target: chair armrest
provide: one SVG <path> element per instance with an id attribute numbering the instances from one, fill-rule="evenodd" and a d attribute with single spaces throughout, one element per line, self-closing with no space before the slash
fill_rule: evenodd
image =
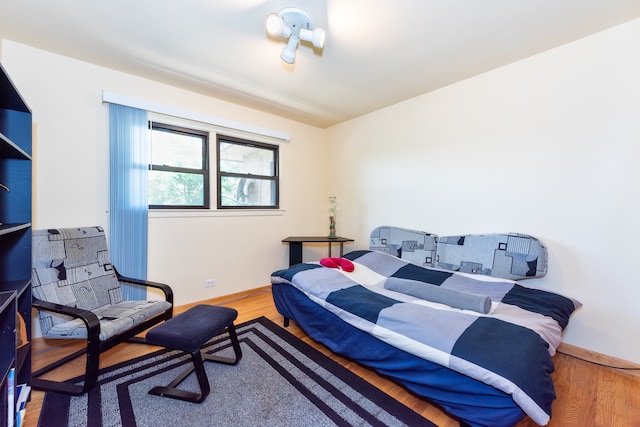
<path id="1" fill-rule="evenodd" d="M 156 288 L 162 290 L 165 296 L 165 300 L 173 305 L 173 292 L 170 286 L 162 283 L 145 280 L 138 279 L 122 276 L 114 267 L 118 281 L 125 283 L 150 287 Z"/>
<path id="2" fill-rule="evenodd" d="M 65 315 L 80 319 L 84 322 L 87 328 L 88 337 L 95 339 L 98 339 L 100 332 L 100 322 L 96 314 L 90 311 L 60 304 L 53 303 L 32 297 L 32 306 L 39 310 L 43 310 Z"/>

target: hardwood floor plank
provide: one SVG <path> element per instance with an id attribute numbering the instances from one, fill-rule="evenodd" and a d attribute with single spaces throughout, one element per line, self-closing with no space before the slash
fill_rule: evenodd
<path id="1" fill-rule="evenodd" d="M 557 398 L 552 407 L 553 415 L 548 427 L 576 427 L 595 426 L 618 427 L 640 426 L 640 375 L 635 371 L 617 371 L 585 362 L 565 354 L 557 354 L 554 358 L 556 369 L 553 375 Z M 460 423 L 439 408 L 420 398 L 397 384 L 354 362 L 334 354 L 326 348 L 309 337 L 292 321 L 288 331 L 422 415 L 442 427 L 457 427 Z M 282 326 L 282 317 L 275 308 L 269 286 L 205 301 L 201 303 L 234 307 L 239 313 L 237 324 L 263 316 Z M 41 338 L 33 341 L 34 369 L 56 359 L 62 353 L 78 347 L 74 340 L 45 340 Z M 122 344 L 104 354 L 100 364 L 102 368 L 153 351 L 159 347 L 136 344 Z M 28 405 L 24 427 L 36 427 L 44 394 L 35 390 Z M 56 379 L 72 378 L 82 372 L 84 360 L 81 358 L 50 375 Z M 536 427 L 535 423 L 527 417 L 515 425 L 519 427 Z M 190 304 L 174 308 L 176 315 L 197 304 Z M 570 351 L 581 351 L 570 347 Z"/>
<path id="2" fill-rule="evenodd" d="M 612 425 L 622 425 L 626 424 L 626 413 L 625 409 L 626 405 L 625 399 L 616 399 L 616 396 L 624 396 L 622 388 L 623 386 L 621 376 L 606 370 L 602 370 L 597 373 L 598 387 L 597 406 L 596 421 L 595 425 L 599 426 Z"/>
<path id="3" fill-rule="evenodd" d="M 625 393 L 625 402 L 628 409 L 627 418 L 627 426 L 640 426 L 640 392 L 637 391 L 633 392 L 633 383 L 631 380 L 630 384 L 625 385 L 626 390 L 629 390 L 630 392 Z"/>
<path id="4" fill-rule="evenodd" d="M 557 397 L 552 407 L 552 422 L 548 425 L 553 425 L 556 420 L 562 420 L 562 426 L 579 427 L 593 425 L 595 416 L 596 390 L 589 382 L 589 378 L 593 379 L 592 375 L 596 375 L 598 370 L 590 366 L 584 366 L 584 362 L 564 355 L 559 354 L 554 359 L 556 370 L 553 375 L 554 383 Z M 573 397 L 579 395 L 579 400 Z"/>

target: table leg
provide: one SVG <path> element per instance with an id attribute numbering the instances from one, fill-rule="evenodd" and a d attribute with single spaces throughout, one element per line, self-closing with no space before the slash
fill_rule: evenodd
<path id="1" fill-rule="evenodd" d="M 328 257 L 331 258 L 332 248 L 332 242 L 328 242 Z M 340 245 L 340 257 L 344 256 L 343 255 L 343 248 L 344 242 L 338 242 Z"/>
<path id="2" fill-rule="evenodd" d="M 303 242 L 289 242 L 289 266 L 293 266 L 302 262 L 303 254 Z"/>

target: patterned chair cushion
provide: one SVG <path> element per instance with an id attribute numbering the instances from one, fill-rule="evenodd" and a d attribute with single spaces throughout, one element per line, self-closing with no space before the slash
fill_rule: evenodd
<path id="1" fill-rule="evenodd" d="M 104 229 L 100 227 L 85 227 L 42 230 L 33 230 L 32 279 L 34 297 L 46 301 L 92 311 L 99 316 L 101 327 L 100 340 L 105 340 L 169 308 L 171 304 L 166 301 L 123 301 L 121 287 L 113 267 L 110 261 Z M 48 338 L 87 338 L 86 327 L 82 321 L 68 316 L 40 310 L 39 318 L 43 335 Z"/>
<path id="2" fill-rule="evenodd" d="M 124 301 L 113 305 L 109 305 L 101 307 L 92 311 L 97 315 L 100 321 L 100 340 L 104 341 L 111 337 L 115 336 L 148 319 L 168 309 L 172 305 L 166 301 L 155 300 L 157 301 Z M 87 338 L 87 329 L 83 321 L 79 319 L 73 319 L 61 322 L 58 320 L 61 318 L 71 319 L 69 317 L 60 315 L 52 316 L 44 316 L 40 315 L 40 322 L 43 331 L 46 325 L 47 329 L 46 338 Z"/>

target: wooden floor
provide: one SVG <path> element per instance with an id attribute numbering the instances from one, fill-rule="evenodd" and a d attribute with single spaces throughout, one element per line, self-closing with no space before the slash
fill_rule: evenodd
<path id="1" fill-rule="evenodd" d="M 621 427 L 640 426 L 640 378 L 637 371 L 618 371 L 585 362 L 564 354 L 557 354 L 554 359 L 556 371 L 553 375 L 557 397 L 553 405 L 553 417 L 548 425 L 554 427 L 583 427 L 588 426 Z M 287 331 L 292 333 L 422 415 L 441 427 L 456 427 L 460 424 L 441 410 L 370 370 L 348 360 L 333 354 L 324 347 L 311 339 L 292 321 Z M 281 325 L 282 320 L 273 303 L 270 287 L 264 288 L 202 302 L 236 308 L 239 312 L 238 323 L 264 316 Z M 60 346 L 60 341 L 36 339 L 33 344 L 33 363 L 35 369 L 56 358 L 61 352 L 65 352 L 77 344 L 66 340 L 64 345 Z M 103 355 L 101 367 L 108 366 L 158 349 L 150 346 L 135 344 L 122 344 Z M 24 427 L 36 427 L 42 403 L 43 392 L 34 391 L 26 413 Z M 81 374 L 83 360 L 79 360 L 75 365 L 61 369 L 56 374 L 61 380 Z M 526 417 L 516 426 L 527 427 L 537 425 Z M 176 313 L 186 310 L 190 305 L 175 308 Z"/>

